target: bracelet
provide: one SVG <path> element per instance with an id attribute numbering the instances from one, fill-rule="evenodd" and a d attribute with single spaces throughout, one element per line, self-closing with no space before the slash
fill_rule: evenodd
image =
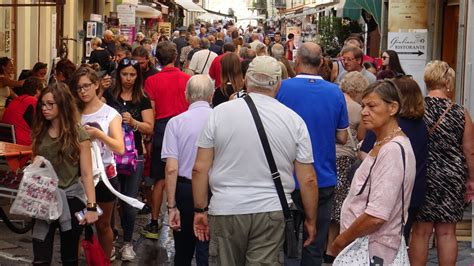
<path id="1" fill-rule="evenodd" d="M 194 211 L 194 212 L 199 213 L 203 213 L 208 211 L 208 207 L 202 208 L 196 208 L 195 206 Z"/>
<path id="2" fill-rule="evenodd" d="M 134 128 L 133 129 L 133 130 L 135 133 L 138 129 L 139 125 L 139 121 L 134 120 L 136 121 Z"/>
<path id="3" fill-rule="evenodd" d="M 177 208 L 177 205 L 176 204 L 172 206 L 167 206 L 168 211 L 169 209 L 173 209 Z"/>
<path id="4" fill-rule="evenodd" d="M 93 202 L 87 202 L 86 207 L 89 208 L 97 208 L 97 203 Z"/>
<path id="5" fill-rule="evenodd" d="M 97 207 L 89 207 L 88 206 L 87 211 L 96 212 L 97 212 Z"/>

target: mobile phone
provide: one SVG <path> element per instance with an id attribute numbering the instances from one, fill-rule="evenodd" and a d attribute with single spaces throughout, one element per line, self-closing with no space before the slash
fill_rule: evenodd
<path id="1" fill-rule="evenodd" d="M 379 257 L 375 256 L 373 256 L 370 260 L 370 266 L 383 266 L 383 259 Z"/>
<path id="2" fill-rule="evenodd" d="M 87 208 L 84 208 L 84 209 L 75 213 L 75 215 L 79 222 L 81 222 L 85 217 L 86 212 L 87 214 Z M 97 212 L 98 216 L 101 216 L 103 214 L 103 210 L 98 206 L 97 207 Z"/>
<path id="3" fill-rule="evenodd" d="M 97 128 L 97 129 L 102 130 L 102 129 L 99 123 L 95 122 L 88 122 L 84 124 L 86 125 Z"/>

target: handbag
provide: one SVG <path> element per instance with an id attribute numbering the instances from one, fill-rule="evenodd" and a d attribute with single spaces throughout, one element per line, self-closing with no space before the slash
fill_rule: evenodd
<path id="1" fill-rule="evenodd" d="M 345 265 L 372 265 L 369 256 L 369 236 L 364 236 L 357 239 L 343 249 L 336 258 L 333 263 L 334 266 Z M 405 151 L 403 147 L 399 142 L 395 142 L 400 146 L 401 150 L 404 171 L 402 185 L 402 203 L 401 226 L 401 242 L 395 258 L 393 262 L 389 265 L 397 266 L 404 265 L 410 265 L 406 244 L 403 233 L 405 224 L 405 216 L 404 187 L 406 166 L 405 159 Z M 374 165 L 377 158 L 376 158 L 369 171 L 369 173 L 361 189 L 357 195 L 360 195 L 364 190 L 370 177 Z M 370 185 L 369 187 L 369 194 L 367 197 L 367 201 L 366 205 L 368 204 L 370 193 Z"/>
<path id="2" fill-rule="evenodd" d="M 253 101 L 250 96 L 244 97 L 244 98 L 250 110 L 254 120 L 264 151 L 270 170 L 277 192 L 282 208 L 285 219 L 285 236 L 284 249 L 285 253 L 288 258 L 298 258 L 298 243 L 297 232 L 295 225 L 294 218 L 288 204 L 281 181 L 281 177 L 275 162 L 268 140 L 266 133 L 256 107 Z"/>
<path id="3" fill-rule="evenodd" d="M 83 248 L 86 261 L 87 266 L 110 266 L 110 260 L 105 254 L 97 239 L 93 233 L 93 228 L 88 224 L 85 228 L 85 237 L 82 241 L 81 244 Z"/>
<path id="4" fill-rule="evenodd" d="M 351 148 L 354 153 L 355 153 L 356 157 L 355 161 L 352 164 L 346 171 L 346 177 L 349 182 L 350 184 L 355 174 L 355 173 L 362 163 L 362 160 L 358 158 L 357 154 L 358 150 L 357 144 L 356 143 L 352 135 L 350 128 L 347 128 L 348 135 L 351 143 Z"/>
<path id="5" fill-rule="evenodd" d="M 134 137 L 133 129 L 129 126 L 125 124 L 122 124 L 122 128 L 124 143 L 125 150 L 123 154 L 114 154 L 114 160 L 115 158 L 117 172 L 118 174 L 129 175 L 136 171 L 137 162 L 138 158 L 138 152 L 136 148 L 136 145 Z"/>
<path id="6" fill-rule="evenodd" d="M 10 209 L 11 214 L 23 215 L 42 220 L 51 221 L 58 219 L 62 215 L 63 205 L 62 198 L 59 193 L 58 186 L 59 180 L 52 165 L 48 160 L 41 156 L 36 156 L 32 164 L 31 164 L 24 169 L 24 174 L 18 189 L 17 195 Z"/>

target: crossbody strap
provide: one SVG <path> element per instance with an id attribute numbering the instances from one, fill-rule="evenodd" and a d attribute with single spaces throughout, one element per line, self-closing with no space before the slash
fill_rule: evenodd
<path id="1" fill-rule="evenodd" d="M 275 185 L 280 201 L 285 218 L 286 219 L 291 218 L 291 214 L 285 194 L 282 186 L 281 177 L 275 162 L 268 140 L 265 130 L 260 117 L 258 113 L 257 109 L 253 101 L 250 96 L 243 97 L 249 108 L 252 115 L 260 138 L 268 164 L 270 169 L 271 175 Z"/>
<path id="2" fill-rule="evenodd" d="M 403 147 L 400 143 L 395 141 L 395 143 L 396 143 L 400 146 L 403 164 L 403 172 L 402 191 L 402 217 L 401 215 L 402 222 L 401 220 L 402 228 L 401 233 L 403 236 L 404 231 L 405 221 L 404 207 L 405 209 L 404 195 L 405 189 L 404 191 L 404 186 L 406 174 L 406 166 L 405 157 L 406 157 L 404 148 Z"/>
<path id="3" fill-rule="evenodd" d="M 347 130 L 348 136 L 350 140 L 351 144 L 352 151 L 356 153 L 357 153 L 358 149 L 357 145 L 352 134 L 350 127 L 348 127 Z"/>
<path id="4" fill-rule="evenodd" d="M 402 204 L 401 225 L 401 232 L 403 235 L 405 223 L 405 215 L 404 211 L 405 207 L 404 195 L 405 191 L 404 186 L 406 175 L 406 166 L 405 157 L 406 159 L 405 151 L 403 147 L 399 142 L 395 141 L 394 142 L 400 146 L 402 158 L 403 168 L 403 178 L 401 187 L 402 193 Z M 370 168 L 369 173 L 363 185 L 360 190 L 356 195 L 358 195 L 362 194 L 365 189 L 366 186 L 371 174 L 373 166 L 374 166 L 377 159 L 377 156 L 374 161 L 374 162 Z M 367 197 L 366 206 L 368 205 L 370 194 L 370 188 L 371 186 L 369 184 L 369 189 Z"/>
<path id="5" fill-rule="evenodd" d="M 449 103 L 446 109 L 442 114 L 435 124 L 429 129 L 429 135 L 433 134 L 433 133 L 435 130 L 439 125 L 441 123 L 443 119 L 452 107 L 453 105 L 453 103 Z"/>
<path id="6" fill-rule="evenodd" d="M 207 58 L 203 67 L 200 73 L 201 74 L 202 74 L 206 66 L 210 56 L 211 52 L 210 49 L 207 57 Z"/>

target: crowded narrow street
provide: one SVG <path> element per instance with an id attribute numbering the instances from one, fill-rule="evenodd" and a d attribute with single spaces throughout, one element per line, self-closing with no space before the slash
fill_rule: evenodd
<path id="1" fill-rule="evenodd" d="M 0 265 L 103 265 L 242 266 L 246 265 L 305 266 L 461 265 L 474 266 L 474 56 L 474 0 L 42 0 L 0 0 Z"/>

